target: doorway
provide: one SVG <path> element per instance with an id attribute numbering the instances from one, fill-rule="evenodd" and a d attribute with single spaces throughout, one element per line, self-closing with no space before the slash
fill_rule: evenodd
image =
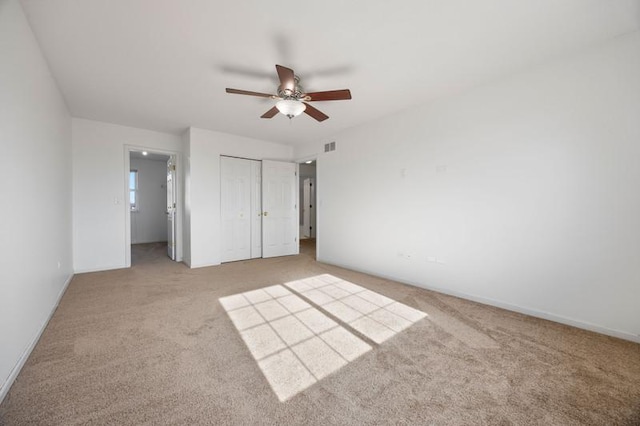
<path id="1" fill-rule="evenodd" d="M 140 147 L 125 146 L 126 198 L 126 213 L 125 258 L 127 266 L 181 260 L 181 228 L 180 224 L 181 210 L 179 180 L 179 152 L 152 150 Z"/>
<path id="2" fill-rule="evenodd" d="M 317 199 L 316 191 L 317 185 L 317 180 L 316 159 L 310 159 L 299 164 L 299 186 L 300 208 L 299 217 L 300 251 L 311 255 L 315 258 L 316 241 L 317 231 L 317 207 L 316 203 Z"/>

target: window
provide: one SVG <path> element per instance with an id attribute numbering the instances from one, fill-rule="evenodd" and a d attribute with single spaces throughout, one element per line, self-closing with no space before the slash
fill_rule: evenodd
<path id="1" fill-rule="evenodd" d="M 129 176 L 129 189 L 130 211 L 138 211 L 138 170 L 131 170 Z"/>

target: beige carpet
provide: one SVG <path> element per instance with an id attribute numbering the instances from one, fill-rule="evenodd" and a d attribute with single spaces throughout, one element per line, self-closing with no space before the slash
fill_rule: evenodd
<path id="1" fill-rule="evenodd" d="M 300 256 L 238 262 L 217 267 L 191 270 L 166 258 L 161 244 L 135 247 L 132 269 L 77 275 L 72 281 L 56 313 L 0 409 L 0 423 L 10 425 L 139 424 L 319 424 L 552 425 L 640 425 L 640 345 L 525 316 L 315 262 L 312 247 L 306 246 Z M 260 325 L 242 323 L 251 317 L 238 318 L 238 297 L 252 298 L 266 288 L 285 290 L 290 303 L 308 303 L 307 310 L 318 318 L 329 319 L 346 337 L 363 349 L 349 357 L 319 334 L 312 336 L 317 345 L 306 345 L 306 352 L 295 352 L 301 358 L 318 353 L 299 374 L 310 379 L 283 392 L 269 370 L 286 364 L 269 363 L 270 357 L 289 352 L 281 347 L 263 353 L 277 338 L 251 335 Z M 394 301 L 396 314 L 423 312 L 428 315 L 385 335 L 369 334 L 367 328 L 356 329 L 357 322 L 341 321 L 342 312 L 309 300 L 305 287 L 283 285 L 320 276 L 331 277 L 360 286 L 372 303 L 384 296 Z"/>

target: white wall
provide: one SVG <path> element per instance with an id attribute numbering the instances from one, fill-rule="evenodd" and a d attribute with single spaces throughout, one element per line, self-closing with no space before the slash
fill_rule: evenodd
<path id="1" fill-rule="evenodd" d="M 187 202 L 185 213 L 185 234 L 190 234 L 189 248 L 185 250 L 190 256 L 184 260 L 192 267 L 199 267 L 221 264 L 221 223 L 220 200 L 220 156 L 224 155 L 262 160 L 275 160 L 292 161 L 293 147 L 223 133 L 194 128 L 188 131 L 188 149 L 185 149 L 185 173 L 189 175 L 185 181 Z"/>
<path id="2" fill-rule="evenodd" d="M 168 233 L 166 212 L 167 208 L 167 161 L 131 158 L 130 165 L 130 170 L 137 170 L 138 182 L 138 211 L 131 211 L 131 244 L 162 242 L 166 242 Z"/>
<path id="3" fill-rule="evenodd" d="M 75 118 L 72 121 L 73 137 L 73 210 L 74 266 L 76 272 L 81 272 L 122 268 L 126 266 L 126 225 L 125 220 L 128 213 L 125 208 L 125 145 L 129 145 L 152 150 L 176 151 L 180 152 L 182 148 L 182 136 Z"/>
<path id="4" fill-rule="evenodd" d="M 2 187 L 3 204 L 0 223 L 0 260 L 0 402 L 4 397 L 54 310 L 72 275 L 71 202 L 71 120 L 63 99 L 54 82 L 18 1 L 0 1 L 0 142 L 5 155 L 3 174 L 7 180 Z"/>
<path id="5" fill-rule="evenodd" d="M 323 155 L 321 143 L 297 149 L 297 159 L 318 153 L 319 237 L 319 260 L 482 301 L 633 340 L 640 341 L 640 37 L 637 32 L 579 54 L 465 94 L 411 110 L 336 135 L 337 151 Z"/>

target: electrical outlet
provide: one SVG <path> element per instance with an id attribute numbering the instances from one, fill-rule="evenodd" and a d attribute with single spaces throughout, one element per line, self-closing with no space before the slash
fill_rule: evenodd
<path id="1" fill-rule="evenodd" d="M 57 264 L 57 268 L 60 269 L 61 267 L 61 261 L 58 261 Z"/>

